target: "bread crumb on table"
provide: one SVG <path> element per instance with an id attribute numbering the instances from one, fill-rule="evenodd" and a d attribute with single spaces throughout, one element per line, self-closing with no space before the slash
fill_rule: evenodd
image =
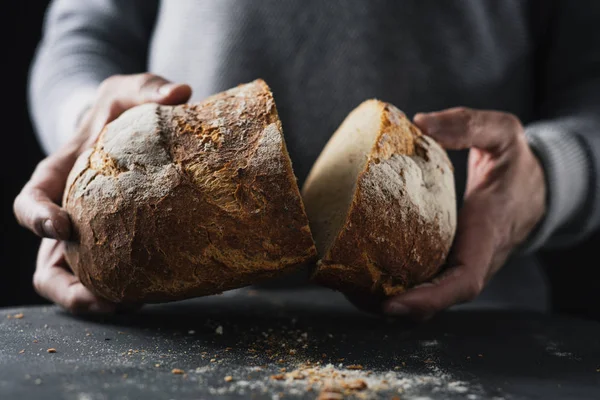
<path id="1" fill-rule="evenodd" d="M 354 390 L 358 390 L 358 391 L 366 389 L 368 387 L 367 383 L 363 380 L 361 379 L 357 379 L 357 380 L 349 382 L 344 385 L 349 389 Z"/>
<path id="2" fill-rule="evenodd" d="M 231 382 L 233 379 L 233 377 L 231 376 L 226 376 L 224 379 L 225 382 Z"/>
<path id="3" fill-rule="evenodd" d="M 58 351 L 54 348 L 48 348 L 47 351 L 49 353 L 55 353 Z"/>
<path id="4" fill-rule="evenodd" d="M 23 349 L 19 351 L 19 354 L 21 354 L 25 353 L 25 349 Z"/>
<path id="5" fill-rule="evenodd" d="M 354 364 L 346 367 L 347 369 L 352 370 L 363 370 L 363 366 L 359 364 Z"/>
<path id="6" fill-rule="evenodd" d="M 171 374 L 182 375 L 184 374 L 184 370 L 177 368 L 173 368 L 171 372 L 173 373 Z"/>

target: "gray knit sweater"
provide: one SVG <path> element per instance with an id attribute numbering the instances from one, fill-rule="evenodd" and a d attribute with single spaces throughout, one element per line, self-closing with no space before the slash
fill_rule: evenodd
<path id="1" fill-rule="evenodd" d="M 600 2 L 595 0 L 444 0 L 259 0 L 85 0 L 54 0 L 47 15 L 43 39 L 31 71 L 30 106 L 39 137 L 47 152 L 54 150 L 74 132 L 75 122 L 92 100 L 98 84 L 109 75 L 149 71 L 193 86 L 193 101 L 261 76 L 274 91 L 295 170 L 301 183 L 329 137 L 348 112 L 365 99 L 375 97 L 395 104 L 410 116 L 417 112 L 438 110 L 459 105 L 482 109 L 496 109 L 516 114 L 526 126 L 531 145 L 544 165 L 548 188 L 548 213 L 528 242 L 527 251 L 546 245 L 573 244 L 600 226 Z M 466 152 L 451 153 L 456 172 L 458 193 L 463 193 L 466 175 Z"/>

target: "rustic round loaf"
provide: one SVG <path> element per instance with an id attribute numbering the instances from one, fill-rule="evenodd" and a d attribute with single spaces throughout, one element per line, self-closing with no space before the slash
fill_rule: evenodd
<path id="1" fill-rule="evenodd" d="M 355 109 L 345 120 L 329 141 L 311 170 L 302 190 L 304 202 L 321 260 L 317 264 L 312 278 L 318 283 L 353 295 L 390 296 L 430 279 L 437 273 L 447 257 L 456 230 L 456 203 L 452 165 L 445 151 L 432 139 L 424 135 L 393 105 L 375 100 L 368 100 Z"/>
<path id="2" fill-rule="evenodd" d="M 106 126 L 93 149 L 80 156 L 69 177 L 63 203 L 70 215 L 76 232 L 76 240 L 67 244 L 66 259 L 83 284 L 97 294 L 114 302 L 161 302 L 217 293 L 286 273 L 315 258 L 316 251 L 286 148 L 275 104 L 268 86 L 261 79 L 210 97 L 201 103 L 176 106 L 144 105 L 131 109 Z"/>

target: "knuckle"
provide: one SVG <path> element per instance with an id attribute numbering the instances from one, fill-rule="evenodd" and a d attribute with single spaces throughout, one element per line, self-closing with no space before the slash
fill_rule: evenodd
<path id="1" fill-rule="evenodd" d="M 23 201 L 23 195 L 24 197 L 23 190 L 15 197 L 15 198 L 13 202 L 13 212 L 16 217 L 16 218 L 20 225 L 24 225 L 21 217 L 21 212 Z"/>
<path id="2" fill-rule="evenodd" d="M 64 301 L 63 307 L 72 313 L 76 314 L 84 311 L 87 306 L 86 302 L 78 294 L 78 290 L 73 290 L 72 286 L 68 291 Z"/>
<path id="3" fill-rule="evenodd" d="M 52 164 L 48 156 L 38 163 L 35 169 L 34 173 L 39 173 L 48 170 L 51 166 Z"/>
<path id="4" fill-rule="evenodd" d="M 521 120 L 515 115 L 511 113 L 506 113 L 505 116 L 506 124 L 509 129 L 509 131 L 519 135 L 523 133 L 524 133 L 524 131 Z"/>
<path id="5" fill-rule="evenodd" d="M 468 121 L 472 120 L 473 112 L 473 110 L 467 107 L 461 106 L 456 109 L 456 116 L 461 120 L 464 122 L 468 122 Z"/>
<path id="6" fill-rule="evenodd" d="M 158 76 L 154 74 L 150 73 L 142 73 L 137 76 L 138 85 L 137 85 L 140 89 L 144 89 L 150 86 L 151 86 L 162 79 Z"/>
<path id="7" fill-rule="evenodd" d="M 113 75 L 109 77 L 102 81 L 98 88 L 98 93 L 99 97 L 103 97 L 109 93 L 122 81 L 123 77 L 122 75 Z"/>
<path id="8" fill-rule="evenodd" d="M 35 271 L 33 275 L 32 283 L 35 290 L 38 294 L 42 294 L 42 290 L 44 282 L 44 279 L 42 275 L 39 271 Z"/>
<path id="9" fill-rule="evenodd" d="M 471 301 L 478 297 L 483 290 L 484 284 L 482 280 L 478 278 L 471 278 L 467 283 L 465 288 L 464 297 L 464 301 Z"/>
<path id="10" fill-rule="evenodd" d="M 105 111 L 106 115 L 102 120 L 103 124 L 113 120 L 119 116 L 123 111 L 122 106 L 119 100 L 113 98 L 113 99 L 109 100 L 105 105 Z"/>

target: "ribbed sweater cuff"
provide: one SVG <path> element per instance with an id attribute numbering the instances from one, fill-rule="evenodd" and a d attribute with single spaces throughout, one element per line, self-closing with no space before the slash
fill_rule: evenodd
<path id="1" fill-rule="evenodd" d="M 532 150 L 540 160 L 544 171 L 546 184 L 546 214 L 527 240 L 520 247 L 518 254 L 530 253 L 540 248 L 552 240 L 554 235 L 575 219 L 584 207 L 589 186 L 590 172 L 588 156 L 583 145 L 575 135 L 557 128 L 554 123 L 539 123 L 527 127 L 526 132 L 527 138 Z M 571 241 L 566 237 L 564 245 Z M 573 237 L 578 237 L 577 232 L 573 232 Z"/>

